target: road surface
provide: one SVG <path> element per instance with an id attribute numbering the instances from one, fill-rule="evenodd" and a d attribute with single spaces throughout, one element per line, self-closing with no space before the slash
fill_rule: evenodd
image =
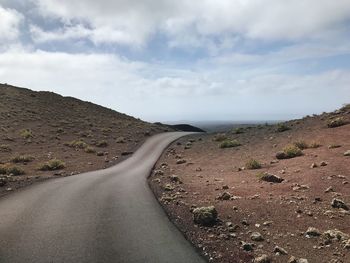
<path id="1" fill-rule="evenodd" d="M 74 176 L 50 180 L 23 189 L 0 199 L 0 262 L 15 263 L 19 262 L 28 263 L 72 262 L 77 263 L 84 262 L 149 263 L 190 263 L 205 262 L 196 252 L 191 245 L 168 219 L 149 188 L 146 178 L 157 160 L 168 144 L 187 133 L 175 133 L 163 133 L 152 137 L 137 151 L 127 160 L 113 167 L 103 170 L 91 172 Z"/>

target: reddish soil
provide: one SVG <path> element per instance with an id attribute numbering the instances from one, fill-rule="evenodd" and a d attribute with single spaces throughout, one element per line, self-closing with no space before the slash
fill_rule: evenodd
<path id="1" fill-rule="evenodd" d="M 184 138 L 170 146 L 160 159 L 149 181 L 152 188 L 171 219 L 191 242 L 212 262 L 252 262 L 255 257 L 265 254 L 271 258 L 270 262 L 287 262 L 293 256 L 307 259 L 309 263 L 350 262 L 350 249 L 346 249 L 341 241 L 332 241 L 329 245 L 323 236 L 309 238 L 304 234 L 309 227 L 316 227 L 322 235 L 324 231 L 336 229 L 350 235 L 350 211 L 331 207 L 332 198 L 342 199 L 350 208 L 350 157 L 343 154 L 350 149 L 350 124 L 334 128 L 327 128 L 327 120 L 337 117 L 343 117 L 348 123 L 350 119 L 350 107 L 348 106 L 339 111 L 291 121 L 284 123 L 292 129 L 278 133 L 274 125 L 245 128 L 243 134 L 225 133 L 228 138 L 238 140 L 242 145 L 237 147 L 223 149 L 217 146 L 221 143 L 214 140 L 216 134 L 196 135 Z M 212 227 L 197 226 L 193 221 L 192 208 L 213 205 L 218 212 L 218 222 Z M 276 161 L 275 154 L 288 144 L 301 140 L 309 144 L 318 143 L 320 147 L 304 149 L 303 156 Z M 283 183 L 270 183 L 260 180 L 256 175 L 261 172 L 267 172 L 284 178 Z M 262 163 L 262 168 L 255 170 L 241 169 L 251 157 Z M 224 201 L 217 198 L 223 191 L 237 197 Z M 243 251 L 241 241 L 254 244 L 252 252 Z M 259 232 L 265 241 L 252 241 L 251 236 L 252 232 Z M 288 255 L 279 255 L 273 252 L 276 245 L 288 251 Z M 226 224 L 230 222 L 238 227 L 231 235 Z M 170 180 L 170 175 L 177 175 L 182 183 L 175 183 Z M 166 191 L 164 186 L 169 183 L 175 189 Z M 329 149 L 330 144 L 337 144 L 341 147 Z M 175 163 L 180 159 L 184 159 L 187 163 L 179 164 Z M 332 187 L 335 191 L 325 192 L 328 187 Z M 313 163 L 317 164 L 317 168 L 310 168 Z M 190 140 L 192 145 L 184 147 Z M 271 221 L 269 225 L 263 225 L 266 221 Z M 324 161 L 327 166 L 319 166 Z M 304 185 L 304 190 L 297 186 Z"/>
<path id="2" fill-rule="evenodd" d="M 154 125 L 94 104 L 69 97 L 65 97 L 49 92 L 36 92 L 26 89 L 0 84 L 0 165 L 16 166 L 24 170 L 25 174 L 17 176 L 9 175 L 0 175 L 8 183 L 0 188 L 0 195 L 40 180 L 61 176 L 67 176 L 93 170 L 105 168 L 123 160 L 140 145 L 151 135 L 168 130 L 160 125 Z M 65 163 L 65 168 L 53 171 L 41 171 L 37 168 L 43 163 L 56 158 Z M 91 153 L 87 153 L 84 148 L 66 146 L 72 141 L 83 141 L 90 147 Z M 34 159 L 26 163 L 12 163 L 11 158 L 22 155 L 29 155 Z M 26 137 L 22 132 L 26 129 L 31 132 Z"/>

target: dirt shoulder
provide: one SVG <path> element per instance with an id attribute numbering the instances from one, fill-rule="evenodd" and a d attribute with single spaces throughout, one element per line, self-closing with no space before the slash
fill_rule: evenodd
<path id="1" fill-rule="evenodd" d="M 149 180 L 152 189 L 172 220 L 192 243 L 212 262 L 254 262 L 278 262 L 341 263 L 350 262 L 350 214 L 346 207 L 338 203 L 334 205 L 334 199 L 342 201 L 350 209 L 350 156 L 343 156 L 350 148 L 350 124 L 328 129 L 327 123 L 340 118 L 348 123 L 350 119 L 350 108 L 346 107 L 337 112 L 286 122 L 284 126 L 290 129 L 277 133 L 278 126 L 263 125 L 227 133 L 219 136 L 214 134 L 186 137 L 173 144 L 162 156 Z M 193 212 L 194 208 L 214 206 L 219 216 L 213 227 L 194 223 Z M 287 145 L 296 143 L 302 148 L 309 146 L 302 150 L 302 156 L 288 159 L 276 159 L 276 153 Z M 221 136 L 230 141 L 235 140 L 242 145 L 230 148 L 219 148 Z M 282 183 L 273 183 L 262 180 L 264 173 L 284 179 Z M 257 160 L 262 167 L 258 169 L 248 169 L 247 162 L 251 159 Z"/>
<path id="2" fill-rule="evenodd" d="M 0 196 L 32 183 L 55 177 L 68 176 L 88 171 L 106 168 L 115 164 L 130 156 L 148 137 L 158 133 L 171 130 L 160 125 L 151 124 L 101 106 L 69 97 L 65 97 L 49 92 L 36 92 L 26 89 L 5 85 L 0 85 Z M 44 167 L 48 162 L 49 166 Z"/>

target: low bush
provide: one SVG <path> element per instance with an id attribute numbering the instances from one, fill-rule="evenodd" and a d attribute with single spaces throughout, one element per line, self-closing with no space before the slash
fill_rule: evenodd
<path id="1" fill-rule="evenodd" d="M 215 135 L 213 140 L 219 142 L 224 141 L 228 139 L 226 135 L 227 134 L 217 134 Z"/>
<path id="2" fill-rule="evenodd" d="M 107 147 L 108 145 L 107 141 L 103 140 L 99 141 L 96 143 L 97 148 L 98 147 Z"/>
<path id="3" fill-rule="evenodd" d="M 314 141 L 309 144 L 309 148 L 317 148 L 321 146 L 322 145 L 318 142 Z"/>
<path id="4" fill-rule="evenodd" d="M 3 144 L 1 145 L 0 146 L 0 152 L 10 152 L 12 150 L 9 145 Z"/>
<path id="5" fill-rule="evenodd" d="M 5 165 L 0 165 L 0 174 L 4 175 L 4 174 L 8 175 L 12 175 L 17 176 L 25 174 L 24 170 L 21 168 L 20 167 L 8 164 L 3 164 Z"/>
<path id="6" fill-rule="evenodd" d="M 26 163 L 30 162 L 34 160 L 34 157 L 30 155 L 17 155 L 19 156 L 15 156 L 11 158 L 11 162 L 16 163 Z"/>
<path id="7" fill-rule="evenodd" d="M 62 161 L 57 159 L 53 159 L 49 161 L 40 165 L 38 169 L 42 171 L 50 171 L 64 169 L 65 167 L 65 163 Z"/>
<path id="8" fill-rule="evenodd" d="M 25 139 L 29 139 L 33 137 L 33 134 L 31 130 L 29 129 L 22 129 L 20 132 L 20 136 Z"/>
<path id="9" fill-rule="evenodd" d="M 279 123 L 277 126 L 276 131 L 279 132 L 283 132 L 291 129 L 289 128 L 291 127 L 289 127 L 282 123 Z"/>
<path id="10" fill-rule="evenodd" d="M 96 151 L 92 146 L 88 146 L 83 150 L 87 153 L 96 153 Z"/>
<path id="11" fill-rule="evenodd" d="M 254 159 L 250 159 L 245 165 L 246 168 L 252 170 L 256 169 L 260 169 L 262 166 L 260 162 Z"/>
<path id="12" fill-rule="evenodd" d="M 241 127 L 237 127 L 239 128 L 235 128 L 233 131 L 234 134 L 243 134 L 244 133 L 244 129 Z"/>
<path id="13" fill-rule="evenodd" d="M 70 148 L 75 148 L 84 149 L 88 147 L 88 144 L 82 140 L 74 140 L 72 141 L 64 144 L 67 146 L 72 147 Z"/>
<path id="14" fill-rule="evenodd" d="M 339 144 L 332 144 L 327 147 L 330 149 L 340 148 L 342 146 Z"/>
<path id="15" fill-rule="evenodd" d="M 236 140 L 231 140 L 225 139 L 227 140 L 222 141 L 219 146 L 221 147 L 219 148 L 229 148 L 236 147 L 242 145 Z"/>
<path id="16" fill-rule="evenodd" d="M 301 140 L 297 141 L 296 140 L 293 144 L 301 150 L 307 149 L 309 146 L 305 141 Z"/>
<path id="17" fill-rule="evenodd" d="M 283 151 L 286 155 L 287 158 L 293 158 L 299 156 L 303 155 L 302 154 L 302 153 L 301 149 L 294 145 L 291 144 L 284 147 Z"/>
<path id="18" fill-rule="evenodd" d="M 345 120 L 343 119 L 345 118 L 339 117 L 334 119 L 328 120 L 327 124 L 328 128 L 333 128 L 342 126 L 346 124 L 347 124 Z"/>

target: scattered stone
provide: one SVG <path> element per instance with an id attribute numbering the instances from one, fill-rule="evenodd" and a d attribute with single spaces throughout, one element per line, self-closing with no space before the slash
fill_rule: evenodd
<path id="1" fill-rule="evenodd" d="M 167 191 L 173 191 L 174 189 L 174 188 L 171 184 L 167 184 L 164 186 L 164 190 Z"/>
<path id="2" fill-rule="evenodd" d="M 277 246 L 276 245 L 273 251 L 274 253 L 278 254 L 287 255 L 288 253 L 284 248 Z"/>
<path id="3" fill-rule="evenodd" d="M 323 161 L 320 163 L 320 166 L 327 166 L 329 164 L 327 162 Z"/>
<path id="4" fill-rule="evenodd" d="M 243 224 L 241 225 L 248 226 L 250 225 L 248 221 L 245 219 L 243 219 L 241 223 Z"/>
<path id="5" fill-rule="evenodd" d="M 273 221 L 265 221 L 264 223 L 263 221 L 263 226 L 269 226 L 273 224 Z"/>
<path id="6" fill-rule="evenodd" d="M 0 187 L 2 187 L 6 185 L 7 183 L 7 179 L 4 177 L 0 177 Z"/>
<path id="7" fill-rule="evenodd" d="M 232 195 L 228 192 L 225 192 L 221 193 L 218 197 L 219 200 L 229 200 L 230 199 Z"/>
<path id="8" fill-rule="evenodd" d="M 214 206 L 211 206 L 207 207 L 194 208 L 193 213 L 194 222 L 201 225 L 206 226 L 211 226 L 215 224 L 216 222 L 218 213 L 217 212 Z"/>
<path id="9" fill-rule="evenodd" d="M 164 175 L 164 172 L 161 170 L 155 170 L 154 173 L 155 176 L 160 176 Z"/>
<path id="10" fill-rule="evenodd" d="M 349 240 L 350 238 L 350 236 L 349 235 L 342 232 L 336 229 L 332 230 L 328 230 L 323 233 L 324 238 L 327 240 L 333 240 L 342 241 Z"/>
<path id="11" fill-rule="evenodd" d="M 334 188 L 333 190 L 332 186 L 328 187 L 325 191 L 325 193 L 334 192 Z"/>
<path id="12" fill-rule="evenodd" d="M 256 257 L 253 262 L 256 263 L 268 263 L 272 262 L 270 257 L 268 255 L 264 254 L 263 255 Z"/>
<path id="13" fill-rule="evenodd" d="M 331 203 L 331 206 L 334 208 L 341 208 L 345 210 L 349 210 L 349 208 L 345 203 L 345 202 L 339 199 L 334 198 Z"/>
<path id="14" fill-rule="evenodd" d="M 346 241 L 344 245 L 345 250 L 346 249 L 350 249 L 350 239 Z"/>
<path id="15" fill-rule="evenodd" d="M 260 176 L 260 179 L 267 182 L 278 183 L 280 183 L 284 181 L 284 179 L 278 176 L 265 172 L 265 173 Z"/>
<path id="16" fill-rule="evenodd" d="M 307 185 L 303 185 L 295 184 L 292 189 L 294 191 L 304 191 L 309 189 L 310 187 Z"/>
<path id="17" fill-rule="evenodd" d="M 225 190 L 229 189 L 229 186 L 228 185 L 224 185 L 223 184 L 222 189 Z"/>
<path id="18" fill-rule="evenodd" d="M 154 180 L 153 178 L 153 181 L 159 184 L 160 182 L 161 184 L 161 180 L 159 178 L 155 178 Z"/>
<path id="19" fill-rule="evenodd" d="M 310 168 L 314 168 L 318 167 L 316 163 L 312 163 L 310 167 Z"/>
<path id="20" fill-rule="evenodd" d="M 350 156 L 350 150 L 346 150 L 348 151 L 344 152 L 344 156 Z"/>
<path id="21" fill-rule="evenodd" d="M 255 246 L 251 243 L 249 243 L 242 241 L 241 240 L 242 248 L 243 250 L 247 251 L 251 251 L 253 250 L 253 246 Z"/>
<path id="22" fill-rule="evenodd" d="M 226 226 L 228 227 L 232 227 L 233 226 L 232 222 L 226 222 Z"/>
<path id="23" fill-rule="evenodd" d="M 235 232 L 238 228 L 239 230 L 239 226 L 237 225 L 232 225 L 228 227 L 228 231 L 232 233 L 233 232 Z"/>
<path id="24" fill-rule="evenodd" d="M 264 237 L 258 232 L 253 232 L 251 235 L 251 239 L 254 241 L 259 241 L 257 242 L 264 241 Z"/>
<path id="25" fill-rule="evenodd" d="M 176 164 L 183 164 L 187 162 L 185 159 L 180 159 L 176 161 Z"/>
<path id="26" fill-rule="evenodd" d="M 176 175 L 170 175 L 170 179 L 172 182 L 181 183 L 181 182 L 180 178 Z"/>
<path id="27" fill-rule="evenodd" d="M 309 227 L 305 233 L 307 237 L 316 237 L 321 236 L 321 234 L 319 230 L 313 227 Z"/>

